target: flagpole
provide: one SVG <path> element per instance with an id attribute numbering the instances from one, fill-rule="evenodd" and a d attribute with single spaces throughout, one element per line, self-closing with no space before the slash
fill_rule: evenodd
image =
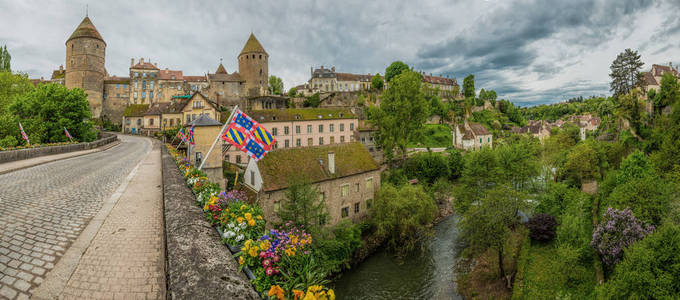
<path id="1" fill-rule="evenodd" d="M 230 124 L 234 114 L 238 108 L 237 104 L 232 110 L 232 111 L 229 117 L 221 129 L 220 132 L 213 142 L 209 150 L 203 159 L 198 169 L 201 170 L 203 165 L 208 158 L 210 154 L 214 148 L 217 142 L 222 135 L 226 127 Z"/>
<path id="2" fill-rule="evenodd" d="M 177 151 L 178 149 L 182 144 L 183 142 L 183 140 L 180 139 L 180 142 L 176 148 Z"/>

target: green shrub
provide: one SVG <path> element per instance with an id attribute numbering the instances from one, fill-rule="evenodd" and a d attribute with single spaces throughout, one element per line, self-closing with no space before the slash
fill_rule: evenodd
<path id="1" fill-rule="evenodd" d="M 1 139 L 0 140 L 0 147 L 6 148 L 10 147 L 14 147 L 17 146 L 18 142 L 16 138 L 13 136 L 7 136 L 5 138 Z"/>

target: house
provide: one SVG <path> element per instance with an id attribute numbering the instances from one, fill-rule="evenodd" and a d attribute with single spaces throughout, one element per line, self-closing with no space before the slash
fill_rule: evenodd
<path id="1" fill-rule="evenodd" d="M 222 128 L 222 124 L 206 114 L 202 114 L 195 120 L 189 123 L 185 124 L 186 130 L 190 128 L 194 128 L 194 144 L 187 145 L 187 156 L 192 164 L 196 167 L 203 165 L 201 170 L 206 173 L 208 177 L 212 182 L 217 182 L 223 190 L 226 185 L 223 175 L 221 156 L 218 149 L 213 149 L 209 156 L 207 156 L 211 148 L 213 143 L 219 136 Z"/>
<path id="2" fill-rule="evenodd" d="M 149 104 L 130 104 L 125 110 L 123 114 L 122 123 L 122 133 L 140 134 L 144 126 L 144 115 L 149 108 Z"/>
<path id="3" fill-rule="evenodd" d="M 674 68 L 671 62 L 668 66 L 653 64 L 651 70 L 648 72 L 643 72 L 643 93 L 642 98 L 646 97 L 648 92 L 652 89 L 654 89 L 658 92 L 660 88 L 662 76 L 666 73 L 672 73 L 676 78 L 680 77 L 679 75 L 678 66 Z"/>
<path id="4" fill-rule="evenodd" d="M 197 118 L 202 115 L 206 115 L 213 119 L 217 120 L 220 118 L 219 111 L 220 111 L 217 107 L 216 103 L 210 100 L 205 96 L 201 92 L 195 91 L 189 99 L 184 105 L 181 110 L 182 111 L 183 119 L 185 124 L 189 123 Z"/>
<path id="5" fill-rule="evenodd" d="M 355 138 L 354 132 L 358 124 L 358 119 L 349 109 L 329 108 L 306 108 L 304 109 L 281 109 L 257 110 L 248 112 L 249 116 L 262 125 L 269 131 L 276 140 L 273 149 L 281 149 L 299 147 L 304 147 L 353 142 Z M 249 157 L 242 152 L 235 149 L 231 149 L 225 153 L 225 161 L 242 165 L 247 164 Z"/>
<path id="6" fill-rule="evenodd" d="M 162 125 L 161 130 L 164 130 L 182 125 L 183 115 L 182 108 L 187 104 L 188 100 L 185 100 L 178 97 L 174 97 L 170 101 L 161 112 Z"/>
<path id="7" fill-rule="evenodd" d="M 542 120 L 530 120 L 528 125 L 520 128 L 514 127 L 511 131 L 518 134 L 530 134 L 534 137 L 539 139 L 541 141 L 550 136 L 551 130 L 553 125 Z M 553 126 L 561 127 L 564 122 L 559 120 L 560 121 L 559 125 L 555 125 Z"/>
<path id="8" fill-rule="evenodd" d="M 168 103 L 160 103 L 156 102 L 158 103 L 151 104 L 149 108 L 145 113 L 143 119 L 143 130 L 142 130 L 145 135 L 151 135 L 154 133 L 161 131 L 161 116 L 163 110 L 167 109 Z"/>
<path id="9" fill-rule="evenodd" d="M 478 123 L 470 123 L 466 120 L 463 125 L 454 125 L 453 136 L 453 143 L 456 148 L 467 150 L 476 150 L 486 146 L 493 147 L 493 135 L 482 125 Z"/>
<path id="10" fill-rule="evenodd" d="M 277 220 L 277 214 L 286 198 L 285 193 L 292 180 L 305 180 L 317 188 L 319 193 L 319 198 L 324 201 L 328 214 L 328 218 L 319 222 L 323 224 L 334 225 L 345 219 L 357 222 L 365 218 L 374 198 L 375 193 L 380 186 L 380 171 L 379 167 L 365 147 L 358 142 L 310 147 L 301 147 L 284 149 L 270 152 L 261 161 L 250 160 L 244 175 L 245 186 L 256 194 L 256 201 L 263 208 L 265 217 L 268 221 Z"/>
<path id="11" fill-rule="evenodd" d="M 369 152 L 377 163 L 382 163 L 384 158 L 383 152 L 378 146 L 375 140 L 376 135 L 379 127 L 370 124 L 364 120 L 359 120 L 358 123 L 357 129 L 355 132 L 355 140 L 360 142 Z"/>

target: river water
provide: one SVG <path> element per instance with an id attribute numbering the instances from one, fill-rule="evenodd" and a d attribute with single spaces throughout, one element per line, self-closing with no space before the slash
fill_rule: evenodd
<path id="1" fill-rule="evenodd" d="M 424 253 L 405 258 L 401 263 L 389 252 L 383 249 L 378 251 L 354 268 L 345 272 L 333 285 L 336 295 L 338 299 L 463 299 L 456 291 L 454 280 L 455 273 L 457 228 L 458 217 L 453 215 L 435 225 L 435 234 Z"/>

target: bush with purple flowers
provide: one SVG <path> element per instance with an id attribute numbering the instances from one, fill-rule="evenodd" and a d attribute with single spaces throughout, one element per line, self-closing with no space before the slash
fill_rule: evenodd
<path id="1" fill-rule="evenodd" d="M 623 210 L 614 209 L 610 207 L 605 213 L 602 220 L 594 230 L 592 240 L 590 244 L 601 257 L 606 266 L 612 267 L 623 258 L 623 251 L 629 246 L 649 234 L 654 230 L 654 226 L 643 224 L 632 214 L 631 210 L 627 208 Z"/>

